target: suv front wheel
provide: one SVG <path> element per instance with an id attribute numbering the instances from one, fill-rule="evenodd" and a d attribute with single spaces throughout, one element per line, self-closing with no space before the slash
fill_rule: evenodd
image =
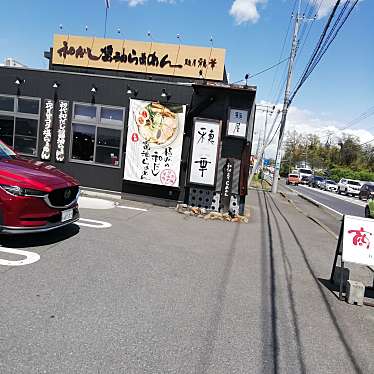
<path id="1" fill-rule="evenodd" d="M 365 216 L 366 218 L 370 218 L 370 210 L 368 206 L 366 206 L 365 209 Z"/>

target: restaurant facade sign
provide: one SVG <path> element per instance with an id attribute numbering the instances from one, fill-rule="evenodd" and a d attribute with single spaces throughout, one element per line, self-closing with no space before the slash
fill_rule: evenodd
<path id="1" fill-rule="evenodd" d="M 183 45 L 113 39 L 109 39 L 68 35 L 54 35 L 52 64 L 94 68 L 153 74 L 194 78 L 201 78 L 218 81 L 223 80 L 224 74 L 225 49 L 211 48 Z"/>
<path id="2" fill-rule="evenodd" d="M 51 152 L 52 130 L 53 125 L 54 107 L 54 101 L 50 99 L 44 99 L 44 107 L 43 130 L 43 140 L 41 156 L 40 156 L 43 161 L 49 161 L 51 158 Z"/>
<path id="3" fill-rule="evenodd" d="M 186 106 L 182 105 L 169 105 L 146 101 L 132 99 L 130 102 L 126 152 L 124 175 L 124 179 L 130 181 L 174 187 L 179 187 L 180 164 L 182 149 L 185 120 Z"/>
<path id="4" fill-rule="evenodd" d="M 69 101 L 63 100 L 58 100 L 58 123 L 57 138 L 56 161 L 61 162 L 65 161 L 65 152 L 66 132 L 66 126 L 68 117 L 69 107 Z"/>
<path id="5" fill-rule="evenodd" d="M 195 118 L 194 123 L 192 153 L 190 167 L 190 175 L 189 179 L 190 183 L 211 186 L 215 185 L 218 151 L 219 151 L 221 122 L 219 121 L 199 118 Z"/>
<path id="6" fill-rule="evenodd" d="M 229 111 L 229 119 L 227 127 L 227 135 L 229 136 L 242 138 L 246 138 L 247 132 L 248 115 L 248 111 L 245 110 L 231 109 Z"/>

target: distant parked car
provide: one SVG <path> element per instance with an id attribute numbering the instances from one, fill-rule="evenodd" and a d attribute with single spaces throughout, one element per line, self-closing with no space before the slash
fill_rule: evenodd
<path id="1" fill-rule="evenodd" d="M 374 199 L 372 198 L 371 197 L 368 201 L 368 203 L 365 208 L 365 217 L 368 218 L 374 218 Z"/>
<path id="2" fill-rule="evenodd" d="M 360 181 L 347 179 L 342 178 L 339 182 L 337 191 L 339 194 L 344 193 L 347 195 L 353 195 L 351 196 L 359 195 L 362 183 Z"/>
<path id="3" fill-rule="evenodd" d="M 305 168 L 298 168 L 297 171 L 299 175 L 301 183 L 303 184 L 307 184 L 309 180 L 310 177 L 313 176 L 313 172 L 311 169 Z"/>
<path id="4" fill-rule="evenodd" d="M 308 182 L 309 187 L 318 188 L 325 179 L 321 176 L 320 176 L 313 175 L 309 177 Z"/>
<path id="5" fill-rule="evenodd" d="M 374 184 L 369 183 L 365 183 L 361 188 L 361 189 L 358 196 L 360 200 L 367 200 L 371 197 L 374 198 Z"/>
<path id="6" fill-rule="evenodd" d="M 337 191 L 338 187 L 337 183 L 335 181 L 326 179 L 321 184 L 321 189 L 328 191 L 335 192 Z"/>
<path id="7" fill-rule="evenodd" d="M 294 173 L 290 173 L 287 178 L 286 183 L 287 185 L 292 184 L 297 186 L 300 182 L 300 179 L 299 174 Z"/>

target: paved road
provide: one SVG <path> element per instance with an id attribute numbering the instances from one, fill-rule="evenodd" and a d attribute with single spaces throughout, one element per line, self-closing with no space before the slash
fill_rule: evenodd
<path id="1" fill-rule="evenodd" d="M 293 190 L 299 192 L 328 207 L 342 214 L 352 215 L 357 216 L 364 216 L 364 208 L 366 204 L 354 198 L 343 196 L 338 195 L 334 193 L 323 191 L 305 186 L 300 185 L 298 186 L 288 186 Z"/>
<path id="2" fill-rule="evenodd" d="M 374 373 L 374 359 L 372 351 L 374 322 L 372 308 L 351 306 L 338 301 L 326 282 L 330 273 L 336 242 L 330 235 L 297 211 L 283 197 L 251 191 L 248 201 L 252 216 L 248 225 L 204 220 L 179 214 L 171 209 L 127 202 L 122 208 L 109 204 L 95 204 L 91 210 L 89 200 L 82 204 L 81 214 L 86 225 L 75 225 L 44 235 L 0 239 L 1 248 L 9 247 L 38 253 L 40 260 L 24 266 L 0 266 L 0 374 L 78 373 L 99 374 L 256 374 L 311 373 L 315 374 L 356 373 Z M 0 252 L 0 258 L 15 262 L 20 256 Z M 94 219 L 108 223 L 96 229 Z"/>

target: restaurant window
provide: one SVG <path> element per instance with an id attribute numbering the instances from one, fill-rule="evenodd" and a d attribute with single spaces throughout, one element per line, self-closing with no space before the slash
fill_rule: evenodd
<path id="1" fill-rule="evenodd" d="M 124 108 L 110 107 L 94 105 L 75 103 L 73 111 L 72 132 L 71 160 L 74 161 L 118 167 L 120 166 L 120 159 L 122 143 L 124 122 Z"/>
<path id="2" fill-rule="evenodd" d="M 0 139 L 9 146 L 19 153 L 24 155 L 37 156 L 37 152 L 40 104 L 40 99 L 10 96 L 0 95 Z"/>
<path id="3" fill-rule="evenodd" d="M 15 101 L 13 97 L 4 96 L 0 96 L 0 111 L 9 111 L 13 112 L 14 110 L 14 101 Z"/>

